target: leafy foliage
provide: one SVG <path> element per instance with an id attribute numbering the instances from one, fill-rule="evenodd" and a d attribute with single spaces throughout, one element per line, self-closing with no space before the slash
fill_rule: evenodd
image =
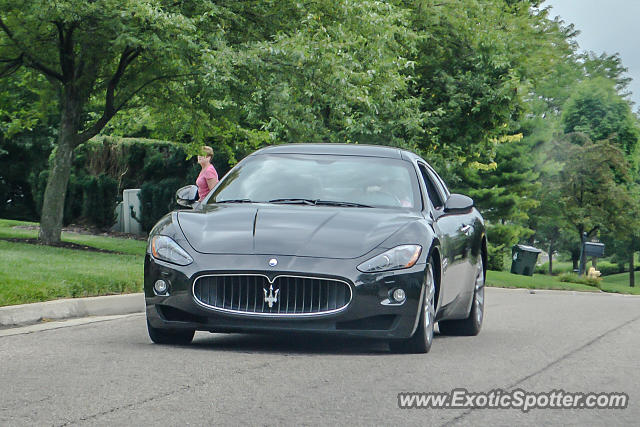
<path id="1" fill-rule="evenodd" d="M 640 136 L 637 121 L 632 114 L 629 104 L 617 94 L 613 81 L 600 77 L 584 81 L 576 87 L 574 95 L 568 100 L 563 112 L 562 118 L 565 134 L 577 132 L 586 134 L 593 142 L 607 139 L 615 143 L 630 157 L 634 155 Z"/>
<path id="2" fill-rule="evenodd" d="M 621 235 L 627 232 L 632 214 L 634 204 L 626 188 L 619 183 L 629 182 L 628 166 L 622 151 L 610 142 L 604 141 L 593 143 L 586 139 L 582 145 L 574 144 L 568 144 L 563 147 L 568 156 L 565 166 L 560 174 L 560 194 L 559 202 L 564 217 L 574 228 L 578 233 L 578 237 L 584 232 L 589 233 L 593 230 L 599 228 L 603 231 Z"/>
<path id="3" fill-rule="evenodd" d="M 539 174 L 532 169 L 532 164 L 529 144 L 522 140 L 520 136 L 498 146 L 493 167 L 484 168 L 472 167 L 461 168 L 458 174 L 461 178 L 464 187 L 456 190 L 467 194 L 473 198 L 476 205 L 482 212 L 487 222 L 487 239 L 492 249 L 489 253 L 489 264 L 497 268 L 501 265 L 502 261 L 513 245 L 533 234 L 533 230 L 527 228 L 528 212 L 540 203 L 533 197 L 539 187 L 537 181 Z"/>

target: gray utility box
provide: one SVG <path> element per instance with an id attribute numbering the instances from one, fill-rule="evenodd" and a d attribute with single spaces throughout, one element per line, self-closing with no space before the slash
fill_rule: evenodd
<path id="1" fill-rule="evenodd" d="M 141 225 L 139 221 L 141 217 L 141 204 L 139 198 L 140 189 L 125 189 L 123 192 L 123 231 L 126 233 L 137 234 L 141 234 L 142 230 Z"/>
<path id="2" fill-rule="evenodd" d="M 535 268 L 538 256 L 541 250 L 531 246 L 521 245 L 514 245 L 512 248 L 512 258 L 511 273 L 521 275 L 532 276 Z"/>
<path id="3" fill-rule="evenodd" d="M 138 235 L 142 234 L 142 229 L 140 221 L 141 215 L 141 204 L 139 198 L 140 189 L 125 189 L 123 192 L 123 201 L 118 204 L 115 211 L 116 215 L 116 222 L 110 230 Z"/>

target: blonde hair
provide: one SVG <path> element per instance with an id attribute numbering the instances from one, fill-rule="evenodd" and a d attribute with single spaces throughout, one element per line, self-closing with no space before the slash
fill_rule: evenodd
<path id="1" fill-rule="evenodd" d="M 213 153 L 214 155 L 213 149 L 209 146 L 203 146 L 202 151 L 205 157 L 209 157 L 211 160 L 213 157 Z"/>

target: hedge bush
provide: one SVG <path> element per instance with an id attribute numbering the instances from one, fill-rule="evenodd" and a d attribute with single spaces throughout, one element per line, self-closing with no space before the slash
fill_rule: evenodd
<path id="1" fill-rule="evenodd" d="M 63 223 L 82 222 L 105 229 L 115 221 L 111 214 L 124 189 L 141 188 L 142 217 L 140 221 L 147 232 L 155 220 L 165 214 L 173 206 L 175 191 L 182 185 L 194 184 L 200 169 L 194 158 L 186 161 L 187 153 L 194 154 L 197 147 L 193 144 L 182 144 L 151 139 L 98 136 L 76 148 L 65 203 Z M 45 127 L 12 136 L 9 140 L 0 134 L 0 217 L 39 221 L 45 189 L 52 163 L 56 129 Z M 215 153 L 213 162 L 220 178 L 224 176 L 237 162 L 255 150 L 274 143 L 268 131 L 260 130 L 247 130 L 224 122 L 218 127 L 212 128 L 206 138 L 206 144 L 212 146 Z M 117 198 L 113 198 L 115 182 Z"/>
<path id="2" fill-rule="evenodd" d="M 553 272 L 555 274 L 572 273 L 573 269 L 571 265 L 567 266 L 558 264 L 554 259 Z M 548 274 L 549 264 L 550 263 L 546 262 L 536 266 L 534 272 L 536 274 Z"/>
<path id="3" fill-rule="evenodd" d="M 504 245 L 495 246 L 489 242 L 487 246 L 487 253 L 488 257 L 487 262 L 487 270 L 501 271 L 505 270 L 505 261 L 506 253 Z"/>
<path id="4" fill-rule="evenodd" d="M 619 264 L 606 261 L 598 261 L 597 266 L 597 270 L 599 270 L 603 276 L 621 273 L 628 271 L 628 266 L 625 270 L 625 264 Z M 587 271 L 591 264 L 590 260 L 587 264 Z"/>
<path id="5" fill-rule="evenodd" d="M 602 276 L 604 276 L 621 273 L 628 271 L 628 266 L 626 269 L 624 264 L 619 264 L 604 260 L 600 260 L 597 264 L 597 270 L 600 271 Z M 553 274 L 559 274 L 570 273 L 574 271 L 571 266 L 558 265 L 554 261 Z M 548 274 L 548 262 L 536 266 L 535 271 L 536 274 Z M 587 260 L 586 269 L 591 268 L 591 261 Z"/>
<path id="6" fill-rule="evenodd" d="M 101 136 L 82 144 L 76 148 L 66 197 L 63 221 L 65 225 L 76 222 L 80 222 L 103 229 L 109 228 L 115 221 L 114 211 L 117 204 L 122 198 L 123 189 L 140 188 L 141 212 L 140 222 L 145 231 L 149 231 L 155 222 L 174 207 L 175 191 L 182 186 L 194 183 L 200 169 L 194 159 L 186 160 L 187 155 L 183 146 L 171 142 L 145 139 L 125 138 L 116 138 Z M 30 182 L 37 211 L 41 211 L 49 169 L 31 175 Z M 54 153 L 51 154 L 49 164 L 50 169 Z"/>
<path id="7" fill-rule="evenodd" d="M 47 160 L 53 147 L 54 138 L 49 128 L 42 126 L 36 126 L 33 131 L 16 134 L 9 138 L 4 133 L 0 131 L 0 217 L 10 219 L 33 221 L 38 221 L 40 211 L 34 199 L 30 177 L 39 175 L 42 171 L 47 169 Z"/>
<path id="8" fill-rule="evenodd" d="M 82 204 L 82 216 L 92 224 L 100 228 L 105 228 L 111 226 L 116 221 L 114 209 L 118 199 L 118 182 L 113 178 L 105 174 L 101 174 L 97 176 L 87 176 L 84 178 L 81 186 L 83 191 Z"/>
<path id="9" fill-rule="evenodd" d="M 185 185 L 183 179 L 175 178 L 167 178 L 157 182 L 148 181 L 141 186 L 141 190 L 139 196 L 141 203 L 142 218 L 140 220 L 142 228 L 148 232 L 163 215 L 177 207 L 175 200 L 175 194 L 176 190 Z"/>
<path id="10" fill-rule="evenodd" d="M 580 277 L 573 273 L 565 273 L 558 276 L 559 281 L 564 282 L 583 284 L 591 286 L 597 287 L 601 279 L 584 276 Z"/>

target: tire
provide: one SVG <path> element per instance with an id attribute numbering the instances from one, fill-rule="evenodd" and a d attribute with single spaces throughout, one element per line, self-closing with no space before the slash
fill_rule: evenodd
<path id="1" fill-rule="evenodd" d="M 484 280 L 485 276 L 482 258 L 477 269 L 474 285 L 474 292 L 472 306 L 469 315 L 466 319 L 442 321 L 439 322 L 439 330 L 442 335 L 464 336 L 477 336 L 481 329 L 484 317 Z"/>
<path id="2" fill-rule="evenodd" d="M 187 345 L 191 343 L 195 334 L 195 330 L 166 330 L 152 327 L 147 319 L 147 327 L 149 336 L 152 341 L 157 344 L 178 345 Z"/>
<path id="3" fill-rule="evenodd" d="M 418 326 L 412 337 L 404 340 L 393 340 L 389 342 L 390 348 L 393 352 L 408 353 L 427 353 L 430 351 L 433 339 L 435 322 L 435 283 L 433 261 L 430 259 L 427 265 L 425 288 L 423 299 L 420 310 L 420 316 Z"/>

